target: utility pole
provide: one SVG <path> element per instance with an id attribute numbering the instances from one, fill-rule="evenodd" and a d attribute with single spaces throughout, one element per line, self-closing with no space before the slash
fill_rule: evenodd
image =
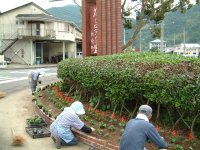
<path id="1" fill-rule="evenodd" d="M 142 48 L 141 41 L 141 29 L 139 33 L 140 39 L 140 52 L 142 52 Z"/>
<path id="2" fill-rule="evenodd" d="M 160 47 L 160 51 L 163 52 L 163 46 L 164 32 L 164 24 L 162 20 L 161 25 L 161 40 Z"/>
<path id="3" fill-rule="evenodd" d="M 174 28 L 174 38 L 173 36 L 174 40 L 173 38 L 174 42 L 174 49 L 175 47 L 176 41 L 175 37 L 176 39 L 175 30 Z M 175 23 L 173 20 L 172 24 L 173 22 L 173 28 Z"/>
<path id="4" fill-rule="evenodd" d="M 175 40 L 175 31 L 174 33 L 174 48 L 176 43 Z"/>
<path id="5" fill-rule="evenodd" d="M 124 27 L 124 46 L 126 43 L 126 31 Z"/>
<path id="6" fill-rule="evenodd" d="M 185 31 L 185 27 L 184 26 L 184 31 L 183 35 L 184 39 L 184 54 L 186 52 L 185 41 L 185 33 L 186 35 Z"/>

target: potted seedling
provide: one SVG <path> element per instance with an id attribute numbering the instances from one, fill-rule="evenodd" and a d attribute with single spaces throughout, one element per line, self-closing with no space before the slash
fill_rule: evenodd
<path id="1" fill-rule="evenodd" d="M 44 126 L 46 126 L 46 124 L 42 118 L 38 116 L 34 116 L 27 119 L 27 124 L 31 127 Z"/>

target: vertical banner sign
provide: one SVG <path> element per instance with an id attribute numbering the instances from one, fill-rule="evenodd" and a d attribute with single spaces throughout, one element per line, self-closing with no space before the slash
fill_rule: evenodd
<path id="1" fill-rule="evenodd" d="M 90 34 L 91 44 L 91 55 L 93 55 L 97 54 L 97 31 L 98 33 L 97 28 L 98 30 L 97 25 L 97 10 L 96 5 L 91 5 L 90 10 L 90 28 L 91 32 L 90 30 L 91 36 Z"/>

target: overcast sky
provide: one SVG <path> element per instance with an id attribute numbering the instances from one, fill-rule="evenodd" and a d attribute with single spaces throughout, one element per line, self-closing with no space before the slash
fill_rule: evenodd
<path id="1" fill-rule="evenodd" d="M 6 11 L 20 6 L 26 4 L 30 2 L 34 2 L 35 3 L 44 9 L 47 9 L 51 7 L 61 7 L 66 5 L 73 4 L 75 5 L 73 1 L 74 0 L 64 0 L 52 2 L 49 2 L 49 0 L 0 0 L 0 10 L 1 12 L 5 12 Z M 130 1 L 132 0 L 127 0 L 127 5 L 133 4 L 134 3 Z M 81 0 L 77 0 L 77 2 L 81 3 Z"/>
<path id="2" fill-rule="evenodd" d="M 35 3 L 44 9 L 47 9 L 51 7 L 60 7 L 71 4 L 74 4 L 73 0 L 68 0 L 53 2 L 49 2 L 49 0 L 0 0 L 0 10 L 1 12 L 5 12 L 6 11 L 17 7 L 28 3 L 30 2 L 34 2 Z"/>

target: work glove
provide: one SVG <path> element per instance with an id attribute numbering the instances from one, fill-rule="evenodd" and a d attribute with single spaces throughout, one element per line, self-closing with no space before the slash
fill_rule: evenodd
<path id="1" fill-rule="evenodd" d="M 96 131 L 95 130 L 95 128 L 91 127 L 92 132 Z"/>

